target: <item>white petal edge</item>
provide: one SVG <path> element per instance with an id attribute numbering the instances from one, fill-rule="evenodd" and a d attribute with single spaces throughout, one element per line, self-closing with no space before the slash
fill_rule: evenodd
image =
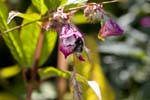
<path id="1" fill-rule="evenodd" d="M 90 86 L 97 96 L 98 96 L 99 100 L 102 100 L 101 92 L 98 84 L 96 81 L 88 81 L 89 86 Z"/>
<path id="2" fill-rule="evenodd" d="M 8 15 L 7 24 L 9 24 L 13 18 L 19 15 L 20 13 L 21 12 L 14 11 L 10 11 Z"/>

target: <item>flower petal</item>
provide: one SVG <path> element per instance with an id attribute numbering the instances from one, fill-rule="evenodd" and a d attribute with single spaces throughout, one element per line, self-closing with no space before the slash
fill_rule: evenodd
<path id="1" fill-rule="evenodd" d="M 60 51 L 64 54 L 65 58 L 68 58 L 66 57 L 73 53 L 74 46 L 65 46 L 61 45 L 60 47 Z"/>
<path id="2" fill-rule="evenodd" d="M 82 33 L 73 25 L 69 24 L 67 24 L 63 26 L 61 32 L 60 31 L 60 36 L 58 37 L 62 38 L 66 38 L 74 35 L 78 38 L 78 37 L 82 37 Z"/>
<path id="3" fill-rule="evenodd" d="M 83 55 L 77 54 L 78 59 L 81 61 L 85 61 L 85 59 L 81 56 Z"/>
<path id="4" fill-rule="evenodd" d="M 120 28 L 120 26 L 111 19 L 110 19 L 106 21 L 100 30 L 99 35 L 99 36 L 104 38 L 110 36 L 115 36 L 122 35 L 124 31 Z"/>

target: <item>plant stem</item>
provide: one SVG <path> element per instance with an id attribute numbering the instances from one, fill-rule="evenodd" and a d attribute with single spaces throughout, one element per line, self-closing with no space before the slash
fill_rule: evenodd
<path id="1" fill-rule="evenodd" d="M 76 79 L 76 71 L 75 67 L 73 67 L 73 71 L 71 76 L 71 80 L 69 81 L 71 81 L 71 85 L 73 89 L 73 92 L 74 100 L 82 100 L 82 95 L 81 97 L 82 92 L 81 87 L 77 80 Z"/>
<path id="2" fill-rule="evenodd" d="M 111 1 L 107 1 L 100 3 L 102 4 L 106 4 L 118 2 L 123 0 L 113 0 Z"/>
<path id="3" fill-rule="evenodd" d="M 59 77 L 57 83 L 57 87 L 58 91 L 57 89 L 58 93 L 58 100 L 63 100 L 64 94 L 66 93 L 67 87 L 67 83 L 66 79 L 62 78 L 64 77 Z M 57 63 L 57 67 L 62 70 L 66 71 L 68 68 L 67 63 L 64 57 L 58 49 L 58 54 Z"/>
<path id="4" fill-rule="evenodd" d="M 33 58 L 33 63 L 31 71 L 30 75 L 31 73 L 31 81 L 28 83 L 27 88 L 27 95 L 26 100 L 31 100 L 31 98 L 32 92 L 34 87 L 38 86 L 39 82 L 39 80 L 37 80 L 37 74 L 38 68 L 38 64 L 41 53 L 41 49 L 43 45 L 44 34 L 44 30 L 42 29 L 41 28 L 41 32 L 40 32 L 38 41 L 37 46 L 35 50 L 34 59 Z"/>
<path id="5" fill-rule="evenodd" d="M 26 100 L 32 100 L 32 97 L 31 99 L 32 95 L 33 88 L 32 84 L 28 84 L 27 89 L 27 96 Z"/>

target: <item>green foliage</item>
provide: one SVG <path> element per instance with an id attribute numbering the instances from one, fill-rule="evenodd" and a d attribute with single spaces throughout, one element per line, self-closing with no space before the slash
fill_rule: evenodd
<path id="1" fill-rule="evenodd" d="M 41 69 L 39 72 L 39 76 L 40 74 L 41 79 L 44 79 L 52 77 L 59 77 L 57 76 L 62 77 L 63 77 L 67 79 L 71 79 L 70 78 L 72 74 L 71 72 L 67 71 L 63 71 L 53 67 L 48 67 L 44 69 Z M 89 84 L 87 79 L 79 74 L 76 75 L 76 80 L 81 84 L 82 88 L 83 95 L 88 92 L 89 93 L 91 94 L 89 95 L 96 96 L 94 97 L 98 99 L 98 98 L 96 94 L 95 94 L 92 88 Z M 86 100 L 88 100 L 87 98 Z M 89 100 L 91 100 L 90 98 Z"/>
<path id="2" fill-rule="evenodd" d="M 58 8 L 61 2 L 61 0 L 44 0 L 44 1 L 46 5 L 49 10 L 56 10 L 57 6 Z"/>
<path id="3" fill-rule="evenodd" d="M 30 22 L 31 22 L 35 21 L 40 20 L 41 16 L 39 14 L 32 12 L 34 13 L 29 12 L 31 13 L 24 13 L 26 14 L 20 13 L 18 16 L 29 21 Z"/>
<path id="4" fill-rule="evenodd" d="M 88 22 L 86 18 L 84 18 L 86 17 L 82 15 L 84 14 L 78 13 L 76 14 L 72 17 L 72 22 L 76 24 L 87 24 Z"/>
<path id="5" fill-rule="evenodd" d="M 32 4 L 36 7 L 41 14 L 44 15 L 47 11 L 48 10 L 44 2 L 44 0 L 32 0 Z"/>
<path id="6" fill-rule="evenodd" d="M 32 23 L 30 24 L 25 26 L 21 28 L 20 35 L 22 46 L 24 51 L 23 51 L 25 56 L 26 64 L 23 66 L 30 67 L 31 67 L 33 63 L 34 56 L 35 50 L 37 46 L 38 38 L 39 40 L 39 36 L 40 30 L 41 32 L 40 25 L 37 23 Z M 22 24 L 29 23 L 30 21 L 26 19 L 24 19 Z M 30 7 L 27 12 L 27 14 L 29 10 L 31 14 L 32 11 L 32 8 Z"/>
<path id="7" fill-rule="evenodd" d="M 19 33 L 17 30 L 7 33 L 4 35 L 3 36 L 9 48 L 11 48 L 11 51 L 16 60 L 23 66 L 26 67 L 31 67 L 33 63 L 33 61 L 35 50 L 37 46 L 37 43 L 39 38 L 39 34 L 41 30 L 40 27 L 40 22 L 33 22 L 39 20 L 41 17 L 42 16 L 34 12 L 34 10 L 33 6 L 30 6 L 28 10 L 25 14 L 21 13 L 15 16 L 20 16 L 18 17 L 24 18 L 22 25 L 25 25 L 24 27 L 22 27 L 20 31 L 20 36 Z M 42 50 L 41 57 L 39 63 L 41 65 L 46 61 L 49 55 L 52 51 L 56 42 L 57 35 L 56 32 L 52 31 L 49 31 L 44 33 L 44 41 Z M 0 27 L 2 31 L 8 30 L 10 28 L 8 28 L 9 26 L 14 27 L 15 25 L 13 21 L 8 26 L 6 22 L 7 18 L 7 15 L 5 15 L 5 19 L 3 15 L 9 13 L 5 11 L 5 10 L 2 12 L 1 13 L 1 27 Z M 31 23 L 27 25 L 26 25 L 27 23 Z M 3 7 L 5 5 L 1 6 Z M 6 12 L 4 14 L 4 11 Z M 0 3 L 2 4 L 4 3 Z"/>
<path id="8" fill-rule="evenodd" d="M 10 23 L 13 18 L 17 16 L 27 20 L 30 21 L 27 23 L 30 23 L 38 20 L 42 17 L 38 14 L 36 13 L 26 13 L 26 14 L 15 11 L 11 11 L 9 14 L 7 21 L 8 25 Z M 27 24 L 26 22 L 25 24 Z M 29 11 L 28 10 L 28 12 L 29 12 Z"/>
<path id="9" fill-rule="evenodd" d="M 50 31 L 46 31 L 44 34 L 43 47 L 42 46 L 41 50 L 42 48 L 41 55 L 39 62 L 39 65 L 41 65 L 47 60 L 49 56 L 52 52 L 54 48 L 55 44 L 57 40 L 57 35 L 56 31 L 52 30 L 48 30 Z"/>
<path id="10" fill-rule="evenodd" d="M 62 6 L 67 5 L 78 4 L 82 4 L 88 1 L 89 0 L 62 0 L 61 4 L 59 5 Z"/>
<path id="11" fill-rule="evenodd" d="M 6 93 L 0 93 L 0 100 L 17 100 L 19 99 L 14 96 L 10 94 Z"/>
<path id="12" fill-rule="evenodd" d="M 24 64 L 24 55 L 23 55 L 21 42 L 19 36 L 19 34 L 17 30 L 16 30 L 14 31 L 13 31 L 3 35 L 3 37 L 6 43 L 15 59 L 20 63 L 18 64 Z M 16 27 L 15 26 L 14 22 L 13 22 L 8 25 L 7 24 L 7 16 L 8 12 L 6 7 L 5 6 L 2 2 L 3 1 L 0 1 L 0 5 L 3 10 L 0 11 L 0 30 L 3 31 L 7 30 L 12 27 Z"/>
<path id="13" fill-rule="evenodd" d="M 21 68 L 19 66 L 15 65 L 14 66 L 10 66 L 5 68 L 0 69 L 0 79 L 4 79 L 12 77 L 18 74 L 21 70 Z"/>

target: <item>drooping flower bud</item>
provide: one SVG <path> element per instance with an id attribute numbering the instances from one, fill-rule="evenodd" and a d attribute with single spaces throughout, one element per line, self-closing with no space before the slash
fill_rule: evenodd
<path id="1" fill-rule="evenodd" d="M 94 3 L 90 3 L 88 4 L 87 5 L 87 6 L 84 11 L 84 16 L 88 18 L 88 20 L 90 20 L 92 22 L 99 21 L 104 18 L 105 12 L 102 8 L 102 5 Z"/>
<path id="2" fill-rule="evenodd" d="M 103 25 L 99 32 L 98 37 L 103 38 L 111 36 L 117 36 L 122 35 L 124 31 L 122 31 L 124 30 L 120 28 L 120 26 L 111 19 L 108 19 Z"/>
<path id="3" fill-rule="evenodd" d="M 68 56 L 73 53 L 77 54 L 75 55 L 80 59 L 78 60 L 84 61 L 84 60 L 80 53 L 82 52 L 84 43 L 83 42 L 82 34 L 74 25 L 68 24 L 64 24 L 66 25 L 63 25 L 61 30 L 59 34 L 60 42 L 61 42 L 60 46 L 60 50 L 64 55 L 66 59 L 67 57 Z"/>

